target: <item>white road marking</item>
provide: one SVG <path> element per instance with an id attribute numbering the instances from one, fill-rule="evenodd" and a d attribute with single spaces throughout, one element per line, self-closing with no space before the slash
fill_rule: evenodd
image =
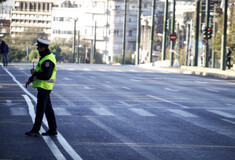
<path id="1" fill-rule="evenodd" d="M 64 77 L 66 78 L 62 78 L 65 80 L 73 80 L 69 78 Z"/>
<path id="2" fill-rule="evenodd" d="M 189 118 L 192 118 L 199 117 L 193 114 L 182 110 L 176 109 L 169 109 L 167 110 L 173 113 L 177 114 L 181 116 Z"/>
<path id="3" fill-rule="evenodd" d="M 140 116 L 151 116 L 149 117 L 157 116 L 143 109 L 139 108 L 130 108 L 128 109 Z"/>
<path id="4" fill-rule="evenodd" d="M 125 87 L 121 87 L 127 90 L 131 90 L 131 88 Z"/>
<path id="5" fill-rule="evenodd" d="M 46 136 L 42 136 L 44 140 L 56 158 L 58 160 L 66 160 L 66 159 L 60 151 L 58 147 L 56 145 L 52 140 L 51 138 Z M 35 119 L 35 114 L 34 107 L 31 101 L 27 95 L 22 95 L 24 98 L 28 106 L 29 113 L 31 117 L 33 124 Z M 45 132 L 45 130 L 43 126 L 41 126 L 41 131 L 44 132 Z"/>
<path id="6" fill-rule="evenodd" d="M 104 87 L 109 88 L 114 88 L 112 86 L 108 85 L 103 85 Z"/>
<path id="7" fill-rule="evenodd" d="M 131 106 L 131 105 L 123 101 L 119 101 L 120 103 L 126 106 Z"/>
<path id="8" fill-rule="evenodd" d="M 147 150 L 143 148 L 139 147 L 136 147 L 129 144 L 133 142 L 131 139 L 129 139 L 118 132 L 117 132 L 111 128 L 107 126 L 103 123 L 95 118 L 87 117 L 86 117 L 87 119 L 99 127 L 107 132 L 111 135 L 115 137 L 120 141 L 124 143 L 129 147 L 144 157 L 149 160 L 161 160 L 158 157 Z"/>
<path id="9" fill-rule="evenodd" d="M 104 81 L 106 82 L 105 83 L 110 84 L 112 83 L 108 81 Z"/>
<path id="10" fill-rule="evenodd" d="M 72 68 L 67 68 L 67 70 L 72 71 L 76 70 Z"/>
<path id="11" fill-rule="evenodd" d="M 209 112 L 222 116 L 228 118 L 235 118 L 235 115 L 221 111 L 217 110 L 206 110 Z"/>
<path id="12" fill-rule="evenodd" d="M 82 70 L 86 71 L 90 71 L 90 69 L 89 68 L 85 68 Z"/>
<path id="13" fill-rule="evenodd" d="M 235 122 L 230 120 L 224 119 L 221 120 L 234 124 L 235 124 Z"/>
<path id="14" fill-rule="evenodd" d="M 90 108 L 92 111 L 99 115 L 104 116 L 113 116 L 114 114 L 107 110 L 108 109 L 102 108 Z"/>
<path id="15" fill-rule="evenodd" d="M 212 92 L 218 93 L 220 91 L 218 91 L 211 89 L 205 89 Z"/>
<path id="16" fill-rule="evenodd" d="M 176 103 L 171 101 L 160 98 L 155 96 L 149 95 L 147 95 L 147 96 L 158 100 L 172 104 L 183 108 L 189 108 L 189 107 Z"/>
<path id="17" fill-rule="evenodd" d="M 26 100 L 27 104 L 30 104 L 29 111 L 31 117 L 33 122 L 34 122 L 35 117 L 35 113 L 34 108 L 32 104 L 33 103 L 28 103 L 29 95 L 35 102 L 35 103 L 37 102 L 37 98 L 28 91 L 8 70 L 4 67 L 3 68 L 12 78 L 12 79 L 27 95 L 22 96 L 25 97 L 23 98 L 28 97 L 27 102 Z M 69 144 L 59 132 L 58 131 L 58 136 L 56 137 L 59 142 L 64 149 L 69 155 L 72 159 L 77 160 L 82 160 L 82 159 L 76 152 Z M 43 138 L 46 143 L 52 152 L 56 159 L 60 160 L 64 160 L 65 158 L 53 141 L 50 137 L 43 136 Z M 40 132 L 40 133 L 45 132 L 44 128 L 42 126 Z M 47 122 L 43 121 L 44 124 L 48 127 L 48 126 Z"/>
<path id="18" fill-rule="evenodd" d="M 71 114 L 67 109 L 60 107 L 55 107 L 53 108 L 54 110 L 56 115 L 71 115 Z"/>
<path id="19" fill-rule="evenodd" d="M 171 91 L 176 92 L 180 91 L 181 90 L 177 90 L 169 88 L 165 88 L 163 89 Z"/>
<path id="20" fill-rule="evenodd" d="M 137 82 L 141 81 L 142 80 L 135 79 L 131 79 L 129 80 Z"/>
<path id="21" fill-rule="evenodd" d="M 85 86 L 82 88 L 89 90 L 93 88 L 86 86 Z"/>
<path id="22" fill-rule="evenodd" d="M 96 78 L 93 76 L 89 76 L 89 78 L 94 79 Z"/>
<path id="23" fill-rule="evenodd" d="M 199 81 L 195 81 L 196 83 L 207 84 L 209 82 Z"/>
<path id="24" fill-rule="evenodd" d="M 138 72 L 138 71 L 131 69 L 128 71 L 133 72 Z"/>
<path id="25" fill-rule="evenodd" d="M 2 87 L 4 86 L 0 86 L 0 89 L 4 88 Z"/>
<path id="26" fill-rule="evenodd" d="M 235 104 L 228 104 L 228 103 L 225 105 L 231 106 L 235 106 Z"/>
<path id="27" fill-rule="evenodd" d="M 11 108 L 10 109 L 11 115 L 16 116 L 23 116 L 28 115 L 28 113 L 26 109 L 22 107 L 13 107 Z"/>

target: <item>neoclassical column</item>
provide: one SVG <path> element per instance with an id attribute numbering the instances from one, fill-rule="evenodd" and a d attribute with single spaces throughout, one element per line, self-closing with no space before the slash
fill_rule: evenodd
<path id="1" fill-rule="evenodd" d="M 27 2 L 27 6 L 26 10 L 29 11 L 30 11 L 30 2 Z"/>
<path id="2" fill-rule="evenodd" d="M 37 1 L 36 4 L 36 10 L 34 11 L 38 12 L 38 8 L 39 6 Z"/>
<path id="3" fill-rule="evenodd" d="M 21 10 L 25 11 L 25 2 L 21 2 L 23 3 L 23 9 Z"/>

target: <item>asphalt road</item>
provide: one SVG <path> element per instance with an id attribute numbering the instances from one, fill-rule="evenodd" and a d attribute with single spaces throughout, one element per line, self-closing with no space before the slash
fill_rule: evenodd
<path id="1" fill-rule="evenodd" d="M 56 113 L 59 135 L 55 137 L 28 137 L 23 134 L 31 129 L 35 113 L 36 96 L 37 92 L 31 86 L 25 90 L 24 85 L 30 75 L 32 64 L 22 63 L 11 64 L 6 68 L 0 66 L 0 160 L 25 160 L 29 159 L 38 160 L 70 159 L 95 160 L 235 160 L 235 81 L 171 73 L 160 71 L 154 71 L 128 65 L 122 66 L 81 64 L 58 64 L 57 79 L 54 89 L 51 94 L 52 104 Z M 40 132 L 48 129 L 45 119 Z"/>

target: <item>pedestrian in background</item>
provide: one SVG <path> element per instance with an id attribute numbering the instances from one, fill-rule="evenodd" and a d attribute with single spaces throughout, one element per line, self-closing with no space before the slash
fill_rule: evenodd
<path id="1" fill-rule="evenodd" d="M 226 64 L 228 67 L 229 70 L 231 67 L 231 53 L 230 48 L 227 48 L 226 60 Z"/>
<path id="2" fill-rule="evenodd" d="M 8 65 L 8 58 L 9 48 L 5 41 L 2 41 L 0 47 L 1 52 L 3 61 L 3 65 L 6 66 Z"/>
<path id="3" fill-rule="evenodd" d="M 36 114 L 35 121 L 33 127 L 31 131 L 24 133 L 28 136 L 34 136 L 38 137 L 40 135 L 39 132 L 41 126 L 44 113 L 45 113 L 48 122 L 49 130 L 41 134 L 44 136 L 54 136 L 58 134 L 57 131 L 57 126 L 54 112 L 52 106 L 50 98 L 50 94 L 55 82 L 56 74 L 56 60 L 54 55 L 50 51 L 48 47 L 51 43 L 47 41 L 42 39 L 37 38 L 37 49 L 40 55 L 40 58 L 35 71 L 34 67 L 31 71 L 32 76 L 29 78 L 26 84 L 26 88 L 28 87 L 31 82 L 33 82 L 33 88 L 37 88 L 38 92 L 37 99 Z"/>

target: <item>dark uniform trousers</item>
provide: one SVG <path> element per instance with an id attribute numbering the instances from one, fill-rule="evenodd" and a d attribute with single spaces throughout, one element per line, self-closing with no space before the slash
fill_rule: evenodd
<path id="1" fill-rule="evenodd" d="M 40 88 L 38 88 L 37 102 L 36 113 L 35 121 L 33 126 L 33 130 L 36 132 L 38 132 L 40 129 L 42 122 L 44 111 L 48 122 L 49 128 L 49 130 L 56 131 L 57 125 L 56 126 L 56 121 L 54 113 L 51 102 L 50 97 L 51 90 L 47 90 Z"/>

